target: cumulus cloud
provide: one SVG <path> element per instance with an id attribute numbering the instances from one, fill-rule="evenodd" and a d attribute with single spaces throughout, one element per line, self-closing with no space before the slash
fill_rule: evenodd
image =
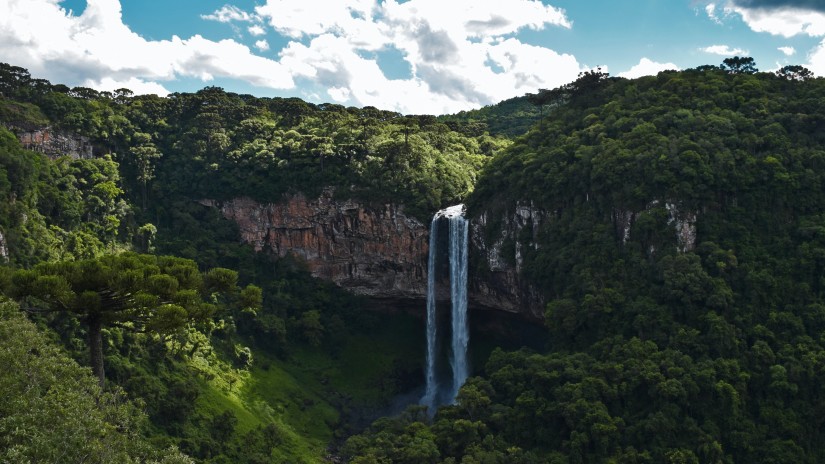
<path id="1" fill-rule="evenodd" d="M 227 23 L 235 21 L 244 22 L 249 22 L 254 20 L 254 16 L 242 10 L 235 6 L 229 5 L 224 5 L 223 7 L 208 15 L 201 15 L 201 18 L 207 20 L 212 20 L 224 23 Z"/>
<path id="2" fill-rule="evenodd" d="M 253 36 L 260 36 L 265 34 L 266 32 L 262 26 L 256 24 L 248 27 L 248 32 Z"/>
<path id="3" fill-rule="evenodd" d="M 785 46 L 781 47 L 778 47 L 779 52 L 780 51 L 787 56 L 791 56 L 795 54 L 796 52 L 795 48 L 791 46 Z"/>
<path id="4" fill-rule="evenodd" d="M 229 4 L 201 18 L 225 23 L 246 22 L 251 37 L 262 37 L 269 26 L 290 41 L 277 54 L 277 60 L 257 56 L 252 50 L 267 51 L 271 43 L 262 38 L 249 47 L 232 38 L 213 42 L 199 35 L 187 38 L 173 37 L 167 40 L 148 40 L 133 32 L 122 20 L 119 0 L 88 0 L 84 14 L 74 15 L 61 8 L 57 0 L 0 0 L 0 54 L 5 60 L 29 68 L 32 74 L 72 85 L 82 84 L 100 89 L 116 84 L 151 93 L 164 93 L 163 83 L 183 76 L 209 80 L 219 77 L 240 79 L 251 84 L 276 89 L 291 89 L 300 81 L 304 98 L 327 98 L 346 104 L 375 106 L 407 113 L 438 113 L 453 112 L 492 103 L 541 88 L 553 88 L 574 80 L 586 67 L 578 63 L 574 56 L 520 41 L 517 37 L 518 31 L 573 27 L 564 11 L 535 0 L 384 0 L 357 0 L 329 3 L 319 10 L 305 0 L 267 0 L 248 12 Z M 380 54 L 392 49 L 410 70 L 409 78 L 389 79 L 378 63 Z"/>
<path id="5" fill-rule="evenodd" d="M 750 9 L 752 8 L 733 7 L 734 11 L 740 15 L 745 23 L 755 32 L 766 32 L 773 35 L 779 35 L 787 38 L 797 35 L 803 34 L 816 37 L 825 36 L 825 13 L 818 11 L 787 8 L 772 9 L 760 8 Z"/>
<path id="6" fill-rule="evenodd" d="M 679 67 L 672 63 L 661 63 L 653 61 L 643 56 L 638 64 L 633 66 L 627 71 L 619 73 L 618 76 L 630 79 L 648 75 L 655 75 L 664 70 L 679 70 Z"/>
<path id="7" fill-rule="evenodd" d="M 815 74 L 819 76 L 825 76 L 825 41 L 823 41 L 810 52 L 808 56 L 808 63 L 804 65 Z"/>
<path id="8" fill-rule="evenodd" d="M 277 31 L 291 37 L 315 37 L 307 44 L 293 42 L 282 51 L 282 63 L 295 73 L 331 89 L 329 96 L 337 101 L 346 96 L 352 104 L 392 107 L 401 112 L 451 112 L 492 103 L 541 88 L 553 88 L 573 80 L 584 69 L 572 55 L 560 54 L 550 49 L 523 43 L 512 35 L 525 28 L 537 30 L 547 26 L 568 28 L 572 26 L 562 10 L 531 0 L 512 0 L 508 2 L 454 0 L 449 2 L 430 0 L 412 0 L 402 3 L 391 0 L 380 3 L 364 0 L 331 6 L 321 12 L 309 11 L 302 0 L 270 0 L 255 10 Z M 411 69 L 412 77 L 403 80 L 387 79 L 375 61 L 363 57 L 363 52 L 379 51 L 391 48 L 398 50 Z"/>
<path id="9" fill-rule="evenodd" d="M 732 48 L 727 45 L 714 45 L 703 48 L 700 48 L 700 51 L 711 54 L 726 56 L 744 55 L 748 55 L 749 53 L 747 50 L 739 48 Z"/>
<path id="10" fill-rule="evenodd" d="M 123 80 L 116 80 L 110 77 L 104 77 L 97 80 L 91 79 L 82 82 L 80 86 L 91 88 L 105 90 L 112 90 L 126 88 L 139 95 L 145 94 L 166 95 L 170 92 L 162 85 L 155 82 L 148 82 L 138 78 L 133 77 Z"/>
<path id="11" fill-rule="evenodd" d="M 281 64 L 252 54 L 248 47 L 233 40 L 210 41 L 198 35 L 185 39 L 174 36 L 169 40 L 151 41 L 143 38 L 129 29 L 122 21 L 120 1 L 116 0 L 88 0 L 86 9 L 80 17 L 69 14 L 53 0 L 8 0 L 0 3 L 0 56 L 10 62 L 27 68 L 35 75 L 71 85 L 84 85 L 103 90 L 112 90 L 109 86 L 133 86 L 132 91 L 165 94 L 165 90 L 159 82 L 185 76 L 209 80 L 217 76 L 241 79 L 256 85 L 285 89 L 294 87 L 294 82 Z"/>
<path id="12" fill-rule="evenodd" d="M 743 22 L 752 30 L 756 32 L 764 32 L 785 37 L 791 37 L 796 35 L 825 36 L 825 3 L 820 0 L 727 0 L 723 8 L 725 17 L 736 15 L 740 16 Z M 705 7 L 710 18 L 720 23 L 718 14 L 714 13 L 717 7 L 716 3 L 710 3 Z"/>

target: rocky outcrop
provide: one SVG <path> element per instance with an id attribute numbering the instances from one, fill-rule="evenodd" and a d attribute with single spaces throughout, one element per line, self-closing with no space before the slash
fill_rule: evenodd
<path id="1" fill-rule="evenodd" d="M 684 253 L 695 250 L 696 245 L 697 235 L 696 226 L 697 216 L 695 212 L 691 211 L 685 211 L 679 208 L 676 204 L 668 202 L 666 206 L 668 213 L 668 224 L 672 224 L 676 228 L 677 246 L 677 250 Z"/>
<path id="2" fill-rule="evenodd" d="M 239 224 L 242 240 L 260 251 L 266 250 L 281 257 L 291 255 L 301 258 L 314 276 L 328 280 L 355 293 L 384 298 L 426 299 L 429 226 L 404 214 L 402 207 L 390 204 L 373 207 L 351 200 L 335 200 L 330 190 L 318 198 L 309 199 L 299 194 L 287 196 L 279 203 L 261 204 L 245 197 L 223 202 L 203 200 L 203 204 L 219 208 L 225 216 Z M 494 213 L 483 211 L 470 218 L 469 246 L 470 264 L 468 298 L 471 307 L 502 310 L 537 320 L 543 318 L 545 303 L 543 294 L 523 277 L 524 256 L 527 250 L 538 247 L 537 233 L 548 218 L 547 213 L 530 202 L 518 202 L 508 209 Z M 696 245 L 696 213 L 678 208 L 674 202 L 664 202 L 669 224 L 674 226 L 679 252 L 691 251 Z M 624 243 L 630 238 L 638 212 L 615 210 L 612 217 L 618 238 Z M 654 208 L 662 203 L 654 200 L 647 208 Z M 441 291 L 439 299 L 448 299 L 447 291 Z"/>
<path id="3" fill-rule="evenodd" d="M 689 252 L 694 250 L 696 246 L 697 234 L 696 226 L 697 216 L 696 212 L 680 208 L 676 203 L 669 201 L 665 203 L 665 208 L 667 212 L 667 223 L 675 228 L 677 247 L 678 252 Z M 612 213 L 612 220 L 615 228 L 616 234 L 621 240 L 622 244 L 626 243 L 630 237 L 631 230 L 639 214 L 633 211 L 614 209 Z M 662 203 L 658 200 L 653 200 L 646 206 L 646 212 L 658 206 Z"/>
<path id="4" fill-rule="evenodd" d="M 7 243 L 5 236 L 2 230 L 0 230 L 0 263 L 7 263 L 9 260 L 9 255 Z"/>
<path id="5" fill-rule="evenodd" d="M 352 201 L 335 201 L 329 191 L 316 199 L 309 199 L 300 194 L 287 196 L 282 202 L 271 204 L 260 204 L 246 197 L 218 203 L 206 199 L 200 203 L 220 208 L 224 216 L 235 221 L 239 225 L 242 241 L 251 244 L 257 251 L 267 250 L 281 257 L 292 255 L 303 259 L 314 276 L 329 280 L 358 294 L 390 298 L 423 298 L 426 293 L 426 281 L 428 230 L 421 222 L 404 214 L 403 208 L 390 204 L 375 208 Z"/>
<path id="6" fill-rule="evenodd" d="M 93 157 L 93 148 L 87 137 L 64 131 L 56 130 L 50 127 L 18 132 L 18 136 L 22 146 L 26 149 L 39 152 L 53 158 L 66 155 L 74 159 L 88 159 Z"/>
<path id="7" fill-rule="evenodd" d="M 314 276 L 328 280 L 355 293 L 381 298 L 425 299 L 427 287 L 427 263 L 429 226 L 404 214 L 402 207 L 386 203 L 377 209 L 352 200 L 335 200 L 328 190 L 317 199 L 309 199 L 300 194 L 286 196 L 280 203 L 262 204 L 247 198 L 240 198 L 222 202 L 202 199 L 201 204 L 218 208 L 226 218 L 234 220 L 239 225 L 242 242 L 251 244 L 257 251 L 267 251 L 281 257 L 292 255 L 301 258 Z M 533 318 L 542 318 L 543 306 L 539 293 L 522 281 L 519 275 L 522 263 L 521 242 L 510 248 L 504 246 L 511 239 L 519 236 L 525 227 L 536 230 L 543 214 L 531 206 L 520 205 L 501 222 L 501 230 L 493 234 L 498 237 L 491 243 L 486 243 L 484 229 L 488 224 L 486 215 L 471 219 L 470 253 L 481 265 L 472 264 L 469 282 L 469 303 L 471 307 L 502 310 Z M 449 297 L 445 291 L 439 294 L 439 300 Z"/>
<path id="8" fill-rule="evenodd" d="M 469 291 L 471 303 L 518 313 L 533 319 L 542 319 L 544 311 L 544 298 L 540 291 L 525 281 L 521 273 L 523 264 L 525 247 L 538 247 L 536 235 L 545 217 L 545 212 L 529 202 L 516 204 L 512 210 L 504 212 L 496 222 L 492 221 L 488 212 L 483 212 L 476 217 L 470 218 L 470 252 L 472 259 L 471 267 L 477 271 L 470 276 Z"/>

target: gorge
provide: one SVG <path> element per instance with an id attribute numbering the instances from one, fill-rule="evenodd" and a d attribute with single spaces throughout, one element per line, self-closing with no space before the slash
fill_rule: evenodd
<path id="1" fill-rule="evenodd" d="M 200 200 L 201 204 L 219 209 L 223 216 L 237 224 L 242 242 L 280 257 L 291 255 L 302 258 L 312 275 L 330 281 L 354 293 L 377 298 L 425 301 L 427 297 L 427 256 L 431 242 L 429 229 L 417 219 L 406 214 L 403 207 L 391 203 L 375 204 L 349 199 L 337 199 L 331 189 L 327 189 L 319 197 L 311 199 L 302 194 L 288 194 L 278 203 L 260 203 L 248 198 L 238 198 L 224 201 Z M 538 230 L 543 213 L 536 208 L 516 204 L 512 212 L 503 213 L 494 231 L 484 230 L 491 223 L 486 212 L 470 219 L 467 235 L 469 265 L 480 270 L 468 278 L 468 303 L 471 307 L 506 311 L 534 321 L 543 318 L 543 300 L 539 292 L 528 284 L 519 273 L 521 246 L 531 246 L 532 240 L 511 249 L 505 249 L 505 242 L 511 242 L 525 229 Z M 438 289 L 434 296 L 439 300 L 447 300 L 450 296 L 446 290 Z M 491 244 L 487 236 L 495 237 Z"/>
<path id="2" fill-rule="evenodd" d="M 232 94 L 215 87 L 170 98 L 143 96 L 116 102 L 104 96 L 78 98 L 55 87 L 36 90 L 1 73 L 0 118 L 48 120 L 41 125 L 88 137 L 94 156 L 53 155 L 28 135 L 0 126 L 0 331 L 47 336 L 0 337 L 0 351 L 17 346 L 0 375 L 0 391 L 21 392 L 0 399 L 0 462 L 42 461 L 42 450 L 64 451 L 66 435 L 107 452 L 111 447 L 97 439 L 120 427 L 115 422 L 78 434 L 75 425 L 110 398 L 83 367 L 83 392 L 60 398 L 46 383 L 33 389 L 29 366 L 17 360 L 46 361 L 59 349 L 69 364 L 89 366 L 91 338 L 101 342 L 107 385 L 137 401 L 126 429 L 135 430 L 135 462 L 172 462 L 141 454 L 155 446 L 176 448 L 200 462 L 485 462 L 531 464 L 539 462 L 825 462 L 822 383 L 825 372 L 825 116 L 825 79 L 792 79 L 771 73 L 737 73 L 711 66 L 636 79 L 613 78 L 593 72 L 570 86 L 545 92 L 544 107 L 505 115 L 533 128 L 507 141 L 484 131 L 487 119 L 476 112 L 447 119 Z M 96 332 L 87 316 L 104 305 L 124 310 Z M 18 403 L 41 394 L 60 403 Z M 32 432 L 54 442 L 32 441 Z M 150 424 L 143 432 L 128 424 Z"/>

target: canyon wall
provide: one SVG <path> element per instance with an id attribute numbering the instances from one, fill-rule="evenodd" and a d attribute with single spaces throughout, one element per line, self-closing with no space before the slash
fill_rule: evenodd
<path id="1" fill-rule="evenodd" d="M 391 204 L 371 206 L 356 201 L 334 199 L 331 190 L 317 198 L 309 199 L 300 194 L 288 195 L 279 203 L 261 204 L 245 197 L 222 202 L 203 200 L 202 204 L 220 209 L 224 216 L 238 223 L 242 241 L 251 244 L 256 250 L 270 252 L 282 257 L 292 254 L 302 259 L 314 276 L 328 280 L 355 293 L 380 298 L 397 298 L 425 300 L 427 288 L 427 261 L 430 226 L 404 214 L 403 207 Z M 535 320 L 543 319 L 545 303 L 543 294 L 523 277 L 524 254 L 527 249 L 538 247 L 537 233 L 547 218 L 546 212 L 529 202 L 518 202 L 497 213 L 483 211 L 470 217 L 469 246 L 470 265 L 468 295 L 470 307 L 502 310 Z M 672 202 L 665 202 L 669 223 L 675 230 L 678 251 L 692 251 L 696 242 L 696 212 L 678 209 Z M 615 211 L 613 217 L 617 238 L 625 243 L 638 213 Z M 448 299 L 448 285 L 439 285 L 438 300 Z"/>
<path id="2" fill-rule="evenodd" d="M 251 245 L 258 251 L 266 251 L 281 257 L 293 255 L 303 259 L 313 276 L 329 280 L 355 293 L 380 298 L 426 299 L 427 286 L 427 264 L 429 225 L 404 214 L 403 207 L 387 204 L 377 207 L 350 200 L 336 200 L 329 190 L 318 198 L 310 199 L 300 194 L 288 195 L 279 203 L 261 204 L 245 197 L 221 202 L 202 200 L 202 204 L 220 209 L 223 215 L 238 224 L 242 241 Z M 539 294 L 519 278 L 520 253 L 518 244 L 512 257 L 502 246 L 503 238 L 491 244 L 485 243 L 483 228 L 486 224 L 486 217 L 471 219 L 470 252 L 473 263 L 470 271 L 469 300 L 471 307 L 502 310 L 519 314 L 532 319 L 541 319 L 544 307 Z M 511 220 L 503 220 L 500 234 L 508 237 L 517 235 L 527 222 L 538 221 L 539 213 L 519 207 Z M 447 299 L 447 293 L 440 293 L 438 299 Z"/>
<path id="3" fill-rule="evenodd" d="M 45 127 L 32 130 L 22 131 L 17 134 L 22 146 L 26 149 L 39 152 L 53 158 L 65 155 L 69 156 L 74 159 L 89 159 L 93 157 L 93 148 L 88 138 L 71 132 L 56 130 L 50 127 Z"/>
<path id="4" fill-rule="evenodd" d="M 335 201 L 329 191 L 317 198 L 309 199 L 300 194 L 290 195 L 279 203 L 261 204 L 247 198 L 240 198 L 218 203 L 206 199 L 200 203 L 219 208 L 226 218 L 234 220 L 239 226 L 242 241 L 250 244 L 258 251 L 267 251 L 282 257 L 290 254 L 301 258 L 314 276 L 329 280 L 358 294 L 388 298 L 422 298 L 426 293 L 426 279 L 428 230 L 421 222 L 404 214 L 402 208 L 389 203 L 375 209 L 353 201 Z"/>
<path id="5" fill-rule="evenodd" d="M 512 208 L 503 212 L 495 221 L 486 210 L 470 219 L 470 254 L 471 258 L 470 299 L 478 305 L 519 313 L 531 319 L 544 319 L 544 298 L 540 291 L 525 280 L 522 275 L 524 247 L 537 247 L 536 235 L 545 217 L 544 211 L 536 207 L 530 202 L 517 202 Z"/>

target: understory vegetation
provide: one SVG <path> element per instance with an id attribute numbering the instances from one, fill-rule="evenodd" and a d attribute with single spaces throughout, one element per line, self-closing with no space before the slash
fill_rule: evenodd
<path id="1" fill-rule="evenodd" d="M 735 58 L 723 64 L 627 80 L 592 71 L 567 85 L 478 110 L 438 118 L 234 94 L 215 87 L 162 98 L 68 87 L 34 78 L 24 69 L 0 63 L 0 366 L 0 461 L 265 463 L 274 462 L 433 463 L 819 463 L 825 459 L 825 81 L 796 66 L 761 74 L 750 58 Z M 401 204 L 423 222 L 443 206 L 466 201 L 470 220 L 486 213 L 491 238 L 519 204 L 530 204 L 540 218 L 503 242 L 504 249 L 519 249 L 523 279 L 547 302 L 540 342 L 514 332 L 498 349 L 486 344 L 475 373 L 460 391 L 456 403 L 431 412 L 418 406 L 395 410 L 395 399 L 414 394 L 423 382 L 424 330 L 422 318 L 398 311 L 375 311 L 375 303 L 312 277 L 299 258 L 275 258 L 240 243 L 237 226 L 198 201 L 245 197 L 272 203 L 293 192 L 315 197 L 325 190 L 342 199 Z M 71 146 L 53 153 L 23 136 L 41 130 L 78 136 L 94 156 L 70 156 Z"/>

